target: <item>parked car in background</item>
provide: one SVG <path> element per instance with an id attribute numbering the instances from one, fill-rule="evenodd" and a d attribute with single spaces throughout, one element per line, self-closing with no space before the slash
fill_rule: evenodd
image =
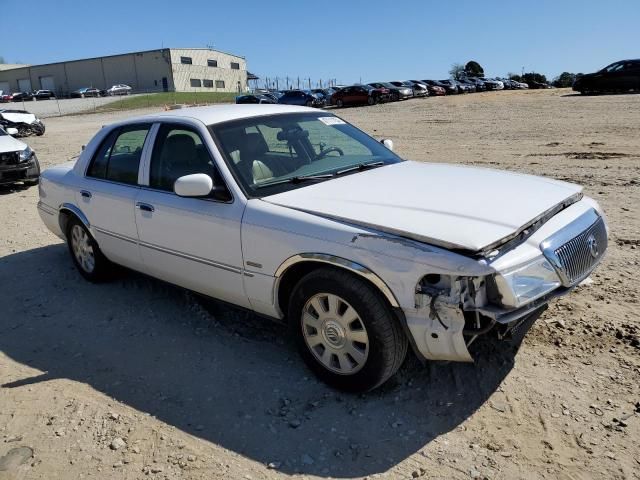
<path id="1" fill-rule="evenodd" d="M 312 93 L 321 97 L 324 99 L 326 105 L 330 105 L 331 96 L 338 90 L 330 87 L 328 88 L 322 88 L 312 89 L 311 92 Z"/>
<path id="2" fill-rule="evenodd" d="M 474 93 L 482 90 L 478 90 L 478 86 L 474 83 L 464 78 L 459 78 L 461 79 L 455 80 L 457 83 L 463 89 L 464 93 Z"/>
<path id="3" fill-rule="evenodd" d="M 386 88 L 375 88 L 370 85 L 353 85 L 351 86 L 345 87 L 335 92 L 331 98 L 331 104 L 338 107 L 358 105 L 373 105 L 388 100 L 391 92 Z"/>
<path id="4" fill-rule="evenodd" d="M 483 82 L 487 90 L 502 90 L 504 89 L 504 85 L 502 81 L 496 79 L 483 77 L 475 77 L 479 80 Z"/>
<path id="5" fill-rule="evenodd" d="M 317 94 L 313 94 L 310 90 L 287 90 L 279 98 L 277 103 L 281 104 L 314 107 L 320 107 L 325 106 L 325 98 Z"/>
<path id="6" fill-rule="evenodd" d="M 26 136 L 33 135 L 40 136 L 45 133 L 45 125 L 36 115 L 24 110 L 14 109 L 4 109 L 3 107 L 0 111 L 0 126 L 4 128 L 6 131 L 15 130 L 14 136 Z"/>
<path id="7" fill-rule="evenodd" d="M 575 80 L 573 86 L 573 90 L 585 94 L 591 93 L 614 92 L 640 91 L 640 59 L 635 59 L 631 60 L 624 60 L 616 62 L 608 66 L 597 72 L 582 75 Z"/>
<path id="8" fill-rule="evenodd" d="M 11 99 L 11 94 L 8 92 L 7 92 L 0 90 L 0 103 L 6 103 L 10 101 Z"/>
<path id="9" fill-rule="evenodd" d="M 275 99 L 264 94 L 248 94 L 246 95 L 240 95 L 235 98 L 235 104 L 274 104 L 279 103 Z"/>
<path id="10" fill-rule="evenodd" d="M 108 89 L 106 91 L 106 95 L 112 96 L 117 95 L 128 95 L 132 92 L 132 87 L 128 85 L 124 84 L 118 84 L 112 86 Z"/>
<path id="11" fill-rule="evenodd" d="M 488 90 L 485 84 L 482 80 L 474 77 L 464 77 L 459 80 L 460 81 L 466 83 L 473 84 L 476 88 L 475 92 L 480 92 Z"/>
<path id="12" fill-rule="evenodd" d="M 455 94 L 459 93 L 458 88 L 456 85 L 446 84 L 440 81 L 434 80 L 422 80 L 422 83 L 426 84 L 428 86 L 435 86 L 443 88 L 446 94 L 450 95 L 451 94 Z"/>
<path id="13" fill-rule="evenodd" d="M 13 102 L 30 101 L 34 99 L 33 95 L 29 92 L 16 92 L 11 95 L 11 101 Z"/>
<path id="14" fill-rule="evenodd" d="M 457 94 L 469 93 L 469 89 L 467 85 L 462 84 L 456 80 L 452 79 L 442 79 L 444 80 L 439 80 L 440 83 L 447 86 L 447 88 L 456 89 Z"/>
<path id="15" fill-rule="evenodd" d="M 549 84 L 541 82 L 531 80 L 527 82 L 529 90 L 530 89 L 547 89 L 552 88 Z"/>
<path id="16" fill-rule="evenodd" d="M 413 97 L 413 88 L 406 86 L 399 87 L 388 82 L 372 82 L 368 84 L 368 85 L 374 88 L 381 89 L 385 89 L 389 90 L 389 96 L 391 101 L 397 101 L 402 100 Z"/>
<path id="17" fill-rule="evenodd" d="M 48 99 L 55 98 L 55 93 L 50 90 L 38 90 L 33 93 L 33 97 L 37 100 L 44 100 Z"/>
<path id="18" fill-rule="evenodd" d="M 422 85 L 426 86 L 429 96 L 441 96 L 446 95 L 446 89 L 442 86 L 428 83 L 422 80 L 409 80 L 413 83 L 418 83 Z"/>
<path id="19" fill-rule="evenodd" d="M 81 88 L 70 93 L 70 97 L 74 98 L 97 97 L 101 96 L 100 90 L 96 88 L 92 87 L 84 87 L 86 88 Z"/>
<path id="20" fill-rule="evenodd" d="M 427 97 L 429 94 L 426 85 L 408 81 L 391 81 L 390 83 L 395 86 L 400 87 L 404 86 L 412 89 L 413 95 L 415 97 Z"/>
<path id="21" fill-rule="evenodd" d="M 28 145 L 12 136 L 18 133 L 16 129 L 12 127 L 5 130 L 1 125 L 0 128 L 0 185 L 22 182 L 26 185 L 35 185 L 39 183 L 40 167 L 36 154 Z"/>
<path id="22" fill-rule="evenodd" d="M 569 294 L 597 268 L 606 254 L 608 230 L 602 209 L 575 184 L 513 172 L 451 164 L 406 161 L 394 153 L 388 139 L 382 143 L 329 112 L 290 106 L 231 105 L 183 109 L 130 119 L 100 128 L 76 161 L 57 165 L 42 172 L 37 210 L 46 228 L 67 243 L 69 255 L 80 276 L 93 283 L 107 279 L 116 264 L 286 323 L 304 361 L 318 377 L 334 387 L 358 393 L 376 388 L 397 373 L 410 347 L 419 360 L 474 362 L 468 346 L 490 333 L 492 351 L 512 333 L 529 327 L 555 298 Z M 57 261 L 46 266 L 66 277 L 68 268 Z"/>

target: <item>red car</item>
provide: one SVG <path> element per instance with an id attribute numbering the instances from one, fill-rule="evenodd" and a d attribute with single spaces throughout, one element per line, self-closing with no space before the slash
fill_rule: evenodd
<path id="1" fill-rule="evenodd" d="M 421 83 L 422 84 L 426 86 L 430 96 L 436 95 L 437 96 L 442 95 L 446 95 L 446 91 L 443 87 L 435 85 L 433 85 L 424 81 L 415 80 L 411 80 L 411 82 Z"/>
<path id="2" fill-rule="evenodd" d="M 373 105 L 388 100 L 390 95 L 389 89 L 385 88 L 375 88 L 368 85 L 354 85 L 352 86 L 344 87 L 333 94 L 331 98 L 331 104 L 340 107 L 351 105 Z"/>
<path id="3" fill-rule="evenodd" d="M 8 93 L 0 92 L 0 103 L 6 103 L 10 102 L 12 98 L 12 94 Z"/>

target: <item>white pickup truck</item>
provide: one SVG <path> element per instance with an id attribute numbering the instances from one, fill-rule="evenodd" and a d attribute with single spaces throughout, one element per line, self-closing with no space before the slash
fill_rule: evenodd
<path id="1" fill-rule="evenodd" d="M 392 376 L 402 363 L 409 345 L 420 359 L 473 361 L 467 346 L 490 330 L 502 338 L 522 323 L 539 315 L 551 299 L 569 292 L 598 266 L 607 248 L 607 228 L 601 208 L 576 185 L 528 175 L 454 165 L 405 161 L 393 153 L 391 141 L 379 142 L 333 114 L 308 108 L 274 105 L 233 105 L 185 109 L 132 119 L 101 128 L 76 162 L 48 169 L 41 175 L 39 213 L 49 229 L 68 242 L 70 254 L 82 275 L 91 282 L 106 279 L 113 262 L 197 292 L 289 323 L 305 362 L 332 386 L 351 391 L 371 390 Z"/>

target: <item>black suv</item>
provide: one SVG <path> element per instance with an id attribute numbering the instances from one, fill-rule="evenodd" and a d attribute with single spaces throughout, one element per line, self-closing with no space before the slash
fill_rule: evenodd
<path id="1" fill-rule="evenodd" d="M 577 78 L 573 85 L 573 90 L 583 94 L 607 92 L 626 92 L 631 90 L 640 91 L 640 58 L 633 60 L 624 60 L 616 62 L 608 66 L 597 72 L 583 75 Z"/>

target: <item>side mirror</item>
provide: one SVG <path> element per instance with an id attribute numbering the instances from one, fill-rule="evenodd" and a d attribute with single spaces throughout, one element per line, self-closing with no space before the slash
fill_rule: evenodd
<path id="1" fill-rule="evenodd" d="M 381 142 L 385 147 L 392 151 L 393 151 L 393 147 L 394 145 L 392 140 L 390 139 L 385 139 L 381 140 Z"/>
<path id="2" fill-rule="evenodd" d="M 7 134 L 12 135 L 10 136 L 15 136 L 19 134 L 19 132 L 17 128 L 10 127 L 6 129 Z"/>
<path id="3" fill-rule="evenodd" d="M 217 200 L 227 202 L 232 200 L 232 196 L 228 190 L 224 185 L 215 185 L 211 177 L 206 174 L 200 173 L 182 176 L 177 179 L 174 184 L 174 192 L 181 197 L 187 197 L 198 198 L 210 196 Z"/>
<path id="4" fill-rule="evenodd" d="M 213 181 L 209 175 L 203 174 L 192 174 L 179 177 L 174 184 L 174 191 L 178 196 L 185 197 L 205 197 L 209 195 L 213 188 Z"/>

